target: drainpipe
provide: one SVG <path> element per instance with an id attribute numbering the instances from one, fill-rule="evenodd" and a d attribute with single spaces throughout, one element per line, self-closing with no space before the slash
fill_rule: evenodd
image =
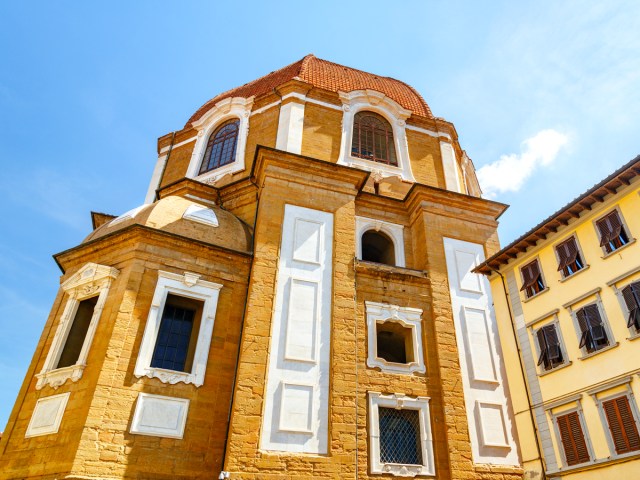
<path id="1" fill-rule="evenodd" d="M 521 351 L 517 337 L 510 299 L 507 289 L 504 277 L 501 272 L 487 265 L 492 271 L 500 276 L 503 289 L 508 309 L 511 327 L 517 350 L 520 368 L 525 390 L 530 418 L 533 426 L 535 441 L 537 452 L 541 462 L 542 468 L 542 479 L 547 480 L 546 471 L 546 464 L 540 446 L 540 438 L 538 429 L 533 412 L 529 388 L 526 375 Z"/>

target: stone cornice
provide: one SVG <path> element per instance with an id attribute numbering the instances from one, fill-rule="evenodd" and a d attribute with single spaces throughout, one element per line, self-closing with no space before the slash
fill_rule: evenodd
<path id="1" fill-rule="evenodd" d="M 189 249 L 196 246 L 242 257 L 250 258 L 254 255 L 250 252 L 246 252 L 234 250 L 217 245 L 186 237 L 173 233 L 163 231 L 137 224 L 133 224 L 124 228 L 53 255 L 53 257 L 63 273 L 66 271 L 68 264 L 75 262 L 78 257 L 85 257 L 84 263 L 91 260 L 91 255 L 98 250 L 107 249 L 111 247 L 118 249 L 122 248 L 120 244 L 126 241 L 137 241 L 140 243 L 144 243 L 152 239 L 160 241 L 167 245 L 168 241 L 172 242 L 172 246 Z"/>
<path id="2" fill-rule="evenodd" d="M 370 173 L 362 170 L 320 160 L 275 149 L 270 147 L 258 146 L 250 177 L 260 188 L 264 184 L 266 177 L 282 178 L 297 183 L 355 196 L 360 192 L 369 177 Z"/>
<path id="3" fill-rule="evenodd" d="M 161 199 L 170 196 L 178 196 L 195 200 L 201 200 L 205 203 L 210 203 L 219 204 L 219 200 L 220 194 L 218 189 L 208 184 L 203 183 L 193 179 L 184 178 L 161 188 L 157 191 L 158 199 Z"/>
<path id="4" fill-rule="evenodd" d="M 414 184 L 406 196 L 404 201 L 412 217 L 420 210 L 437 210 L 446 215 L 444 211 L 446 209 L 455 211 L 455 215 L 450 215 L 461 219 L 468 218 L 478 222 L 490 225 L 495 225 L 497 220 L 508 207 L 506 204 L 441 189 L 420 184 Z"/>

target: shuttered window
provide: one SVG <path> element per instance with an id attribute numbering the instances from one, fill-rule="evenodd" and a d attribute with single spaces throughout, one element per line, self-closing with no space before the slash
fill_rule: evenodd
<path id="1" fill-rule="evenodd" d="M 627 321 L 627 327 L 635 329 L 638 332 L 640 332 L 640 282 L 635 282 L 622 289 L 622 294 L 629 313 Z"/>
<path id="2" fill-rule="evenodd" d="M 588 353 L 596 351 L 609 345 L 609 340 L 597 304 L 592 304 L 584 307 L 576 312 L 576 314 L 581 333 L 579 348 L 585 348 Z"/>
<path id="3" fill-rule="evenodd" d="M 563 415 L 557 417 L 557 423 L 565 455 L 566 461 L 568 466 L 576 465 L 590 461 L 590 457 L 578 413 L 576 411 Z"/>
<path id="4" fill-rule="evenodd" d="M 611 435 L 617 455 L 630 452 L 640 450 L 640 434 L 639 436 L 637 425 L 632 413 L 627 395 L 602 402 Z"/>
<path id="5" fill-rule="evenodd" d="M 596 225 L 601 238 L 600 245 L 607 253 L 610 253 L 621 247 L 629 242 L 629 237 L 625 230 L 618 212 L 619 211 L 615 210 L 596 222 Z"/>
<path id="6" fill-rule="evenodd" d="M 550 370 L 564 363 L 563 355 L 555 323 L 541 328 L 536 333 L 539 347 L 541 352 L 538 362 L 538 366 L 542 365 L 545 370 Z"/>
<path id="7" fill-rule="evenodd" d="M 558 271 L 562 271 L 563 277 L 567 277 L 584 268 L 584 263 L 580 255 L 575 238 L 576 237 L 572 237 L 556 246 L 556 250 L 559 262 Z"/>
<path id="8" fill-rule="evenodd" d="M 541 292 L 545 287 L 537 259 L 534 261 L 522 267 L 521 270 L 523 280 L 523 284 L 520 290 L 525 291 L 527 298 L 529 298 Z"/>
<path id="9" fill-rule="evenodd" d="M 398 164 L 394 145 L 392 128 L 388 121 L 380 115 L 369 111 L 365 111 L 356 113 L 354 118 L 354 122 L 352 142 L 352 150 L 351 154 L 356 157 L 396 166 Z"/>

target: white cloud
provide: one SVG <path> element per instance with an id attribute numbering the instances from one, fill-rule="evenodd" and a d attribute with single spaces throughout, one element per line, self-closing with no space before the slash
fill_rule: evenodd
<path id="1" fill-rule="evenodd" d="M 522 142 L 521 154 L 514 154 L 503 155 L 496 161 L 481 167 L 477 172 L 478 178 L 484 194 L 488 198 L 493 198 L 499 193 L 519 191 L 527 179 L 540 167 L 546 167 L 553 163 L 561 150 L 568 142 L 568 136 L 551 128 L 539 132 L 534 136 Z"/>

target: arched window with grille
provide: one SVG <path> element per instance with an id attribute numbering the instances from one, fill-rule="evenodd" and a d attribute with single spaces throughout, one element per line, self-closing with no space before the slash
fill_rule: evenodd
<path id="1" fill-rule="evenodd" d="M 352 156 L 387 164 L 394 166 L 398 166 L 393 137 L 392 127 L 384 117 L 376 113 L 368 111 L 362 111 L 355 114 L 354 121 L 351 152 Z"/>
<path id="2" fill-rule="evenodd" d="M 210 135 L 200 169 L 199 170 L 199 175 L 229 164 L 235 161 L 239 127 L 239 119 L 234 119 L 226 122 L 221 125 Z"/>

